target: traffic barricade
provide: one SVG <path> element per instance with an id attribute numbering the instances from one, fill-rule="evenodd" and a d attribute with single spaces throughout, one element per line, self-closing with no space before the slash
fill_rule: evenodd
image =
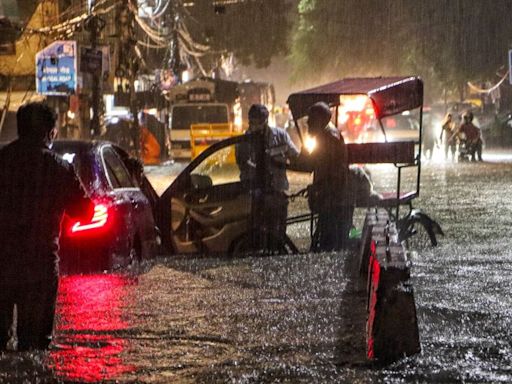
<path id="1" fill-rule="evenodd" d="M 190 126 L 191 148 L 191 159 L 193 159 L 211 145 L 222 140 L 242 134 L 243 132 L 235 130 L 232 123 L 219 123 L 215 124 L 193 124 Z M 234 152 L 229 155 L 230 156 L 229 160 L 235 163 L 235 156 Z"/>

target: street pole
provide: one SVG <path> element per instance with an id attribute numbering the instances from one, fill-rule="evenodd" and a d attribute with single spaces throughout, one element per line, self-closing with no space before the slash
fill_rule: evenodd
<path id="1" fill-rule="evenodd" d="M 131 0 L 119 3 L 118 14 L 118 28 L 119 36 L 118 65 L 119 77 L 122 81 L 127 79 L 128 85 L 128 104 L 133 120 L 128 133 L 132 143 L 131 149 L 136 156 L 140 158 L 140 139 L 141 135 L 138 117 L 138 105 L 136 95 L 135 87 L 138 71 L 138 61 L 136 57 L 135 47 L 136 43 L 135 30 L 135 18 L 133 14 L 137 9 L 137 1 Z M 126 87 L 123 91 L 126 92 Z"/>
<path id="2" fill-rule="evenodd" d="M 92 74 L 92 100 L 91 105 L 93 114 L 90 123 L 90 135 L 94 137 L 100 135 L 100 99 L 101 95 L 100 88 L 100 78 L 101 70 L 99 72 L 95 70 Z M 98 20 L 97 16 L 93 15 L 90 20 L 89 26 L 90 30 L 90 41 L 91 47 L 93 52 L 95 52 L 97 47 L 98 41 L 98 37 L 99 29 Z"/>
<path id="3" fill-rule="evenodd" d="M 140 145 L 141 135 L 139 122 L 138 115 L 138 102 L 136 96 L 135 83 L 137 72 L 132 63 L 130 70 L 129 80 L 130 92 L 129 99 L 130 97 L 130 110 L 132 114 L 133 118 L 133 131 L 134 151 L 137 157 L 141 159 Z"/>
<path id="4" fill-rule="evenodd" d="M 130 108 L 133 118 L 133 133 L 134 149 L 135 155 L 139 158 L 141 158 L 141 147 L 140 149 L 141 134 L 138 116 L 138 105 L 135 87 L 135 80 L 137 79 L 138 69 L 138 61 L 133 59 L 128 61 L 129 65 L 129 76 L 130 96 L 129 94 L 130 102 Z M 129 20 L 128 27 L 130 32 L 129 35 L 129 39 L 127 42 L 131 58 L 132 57 L 136 57 L 135 47 L 136 41 L 134 38 L 135 32 L 135 20 L 134 16 L 130 11 L 129 16 Z M 137 1 L 135 0 L 130 0 L 132 9 L 138 10 Z"/>
<path id="5" fill-rule="evenodd" d="M 172 58 L 172 70 L 174 75 L 178 76 L 181 81 L 182 73 L 182 67 L 181 62 L 179 42 L 178 31 L 178 25 L 180 16 L 177 7 L 174 7 L 173 28 L 173 35 Z"/>

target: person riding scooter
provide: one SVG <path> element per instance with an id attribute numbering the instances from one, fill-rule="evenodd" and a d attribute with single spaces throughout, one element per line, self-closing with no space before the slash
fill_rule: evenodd
<path id="1" fill-rule="evenodd" d="M 463 115 L 463 122 L 454 134 L 460 139 L 459 152 L 459 159 L 463 160 L 467 156 L 471 156 L 471 161 L 476 161 L 476 156 L 478 157 L 478 161 L 482 161 L 482 152 L 483 142 L 480 129 L 473 124 L 473 113 L 470 111 Z"/>

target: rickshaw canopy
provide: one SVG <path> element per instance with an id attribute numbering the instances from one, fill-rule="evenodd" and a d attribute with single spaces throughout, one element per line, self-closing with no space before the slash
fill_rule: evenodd
<path id="1" fill-rule="evenodd" d="M 302 91 L 294 93 L 289 96 L 287 101 L 294 118 L 298 119 L 306 115 L 310 106 L 317 102 L 323 101 L 332 107 L 340 105 L 340 96 L 345 95 L 366 95 L 371 99 L 376 117 L 380 119 L 387 116 L 391 116 L 402 112 L 420 107 L 423 102 L 423 82 L 419 77 L 413 76 L 407 77 L 385 77 L 363 78 L 347 78 Z"/>

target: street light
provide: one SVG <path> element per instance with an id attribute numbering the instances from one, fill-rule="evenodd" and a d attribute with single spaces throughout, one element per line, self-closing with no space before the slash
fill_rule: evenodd
<path id="1" fill-rule="evenodd" d="M 183 83 L 188 82 L 190 79 L 190 73 L 187 69 L 183 71 L 181 75 L 181 79 Z"/>

